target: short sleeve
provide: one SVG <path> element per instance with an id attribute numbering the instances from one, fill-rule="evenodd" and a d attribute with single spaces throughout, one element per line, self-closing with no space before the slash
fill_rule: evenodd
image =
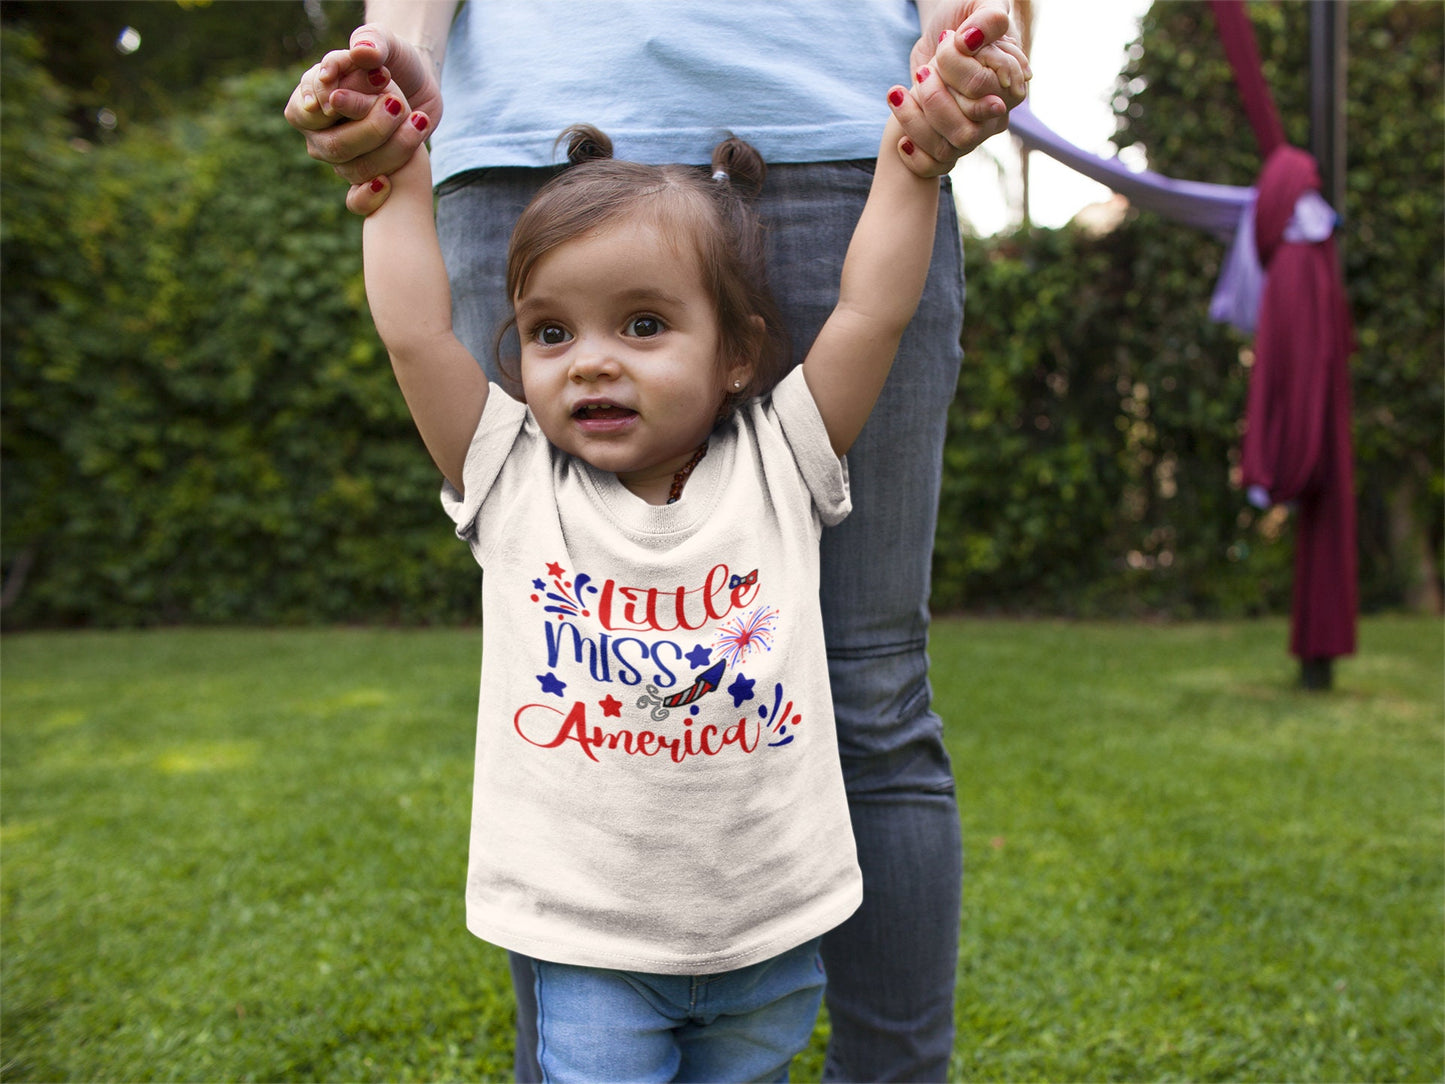
<path id="1" fill-rule="evenodd" d="M 527 408 L 494 385 L 487 399 L 482 415 L 467 452 L 463 468 L 464 492 L 460 492 L 448 481 L 444 482 L 441 494 L 442 506 L 455 525 L 458 537 L 469 542 L 477 542 L 477 517 L 483 503 L 491 491 L 523 430 L 527 416 Z"/>
<path id="2" fill-rule="evenodd" d="M 802 367 L 798 365 L 771 393 L 771 410 L 789 446 L 823 524 L 830 527 L 842 521 L 852 511 L 846 460 L 834 454 L 823 420 L 804 378 Z"/>

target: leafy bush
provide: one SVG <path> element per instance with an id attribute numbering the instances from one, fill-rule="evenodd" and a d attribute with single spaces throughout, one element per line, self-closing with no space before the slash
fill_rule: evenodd
<path id="1" fill-rule="evenodd" d="M 450 537 L 436 498 L 440 480 L 414 432 L 367 314 L 360 273 L 359 223 L 343 208 L 338 182 L 308 160 L 279 114 L 294 79 L 272 72 L 232 83 L 199 116 L 140 130 L 106 148 L 68 142 L 59 119 L 64 98 L 35 65 L 32 47 L 7 32 L 5 53 L 4 424 L 4 551 L 13 623 L 145 624 L 180 621 L 457 620 L 476 611 L 477 577 L 466 549 Z M 11 171 L 21 160 L 34 164 L 22 178 Z"/>

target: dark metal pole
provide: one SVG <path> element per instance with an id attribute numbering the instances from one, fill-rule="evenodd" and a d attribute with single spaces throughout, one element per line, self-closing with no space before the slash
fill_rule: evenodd
<path id="1" fill-rule="evenodd" d="M 1345 123 L 1346 27 L 1347 3 L 1343 0 L 1310 0 L 1310 130 L 1311 152 L 1319 164 L 1324 197 L 1339 215 L 1343 215 L 1345 183 Z"/>
<path id="2" fill-rule="evenodd" d="M 1345 173 L 1346 0 L 1310 0 L 1310 150 L 1319 165 L 1323 196 L 1342 220 L 1344 211 Z M 1309 690 L 1329 690 L 1333 683 L 1333 658 L 1307 658 L 1301 660 L 1301 685 Z M 1340 230 L 1336 234 L 1338 248 Z"/>

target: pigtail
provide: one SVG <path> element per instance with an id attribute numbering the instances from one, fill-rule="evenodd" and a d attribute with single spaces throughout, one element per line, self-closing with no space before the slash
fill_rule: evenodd
<path id="1" fill-rule="evenodd" d="M 609 137 L 594 126 L 583 124 L 578 124 L 565 129 L 558 137 L 554 144 L 554 148 L 566 143 L 568 164 L 575 166 L 584 162 L 602 159 L 611 159 L 613 155 L 613 144 Z"/>
<path id="2" fill-rule="evenodd" d="M 770 390 L 786 372 L 790 364 L 790 343 L 767 283 L 765 233 L 752 197 L 760 195 L 767 170 L 761 154 L 749 143 L 729 133 L 713 150 L 711 161 L 714 202 L 725 240 L 712 265 L 728 264 L 733 273 L 720 277 L 715 288 L 726 349 L 735 357 L 752 361 L 752 377 L 744 385 L 726 389 L 718 416 L 725 419 L 746 402 Z"/>
<path id="3" fill-rule="evenodd" d="M 746 142 L 730 134 L 713 151 L 711 162 L 714 181 L 725 184 L 746 196 L 757 196 L 761 191 L 766 172 L 766 164 L 758 151 Z"/>

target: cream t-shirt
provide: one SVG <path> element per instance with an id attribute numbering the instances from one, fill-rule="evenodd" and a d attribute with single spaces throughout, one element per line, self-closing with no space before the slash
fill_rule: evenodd
<path id="1" fill-rule="evenodd" d="M 830 930 L 857 909 L 862 891 L 837 750 L 818 596 L 820 530 L 849 512 L 846 465 L 835 456 L 799 368 L 766 399 L 746 406 L 716 431 L 677 504 L 652 507 L 626 490 L 616 477 L 554 450 L 526 408 L 497 391 L 490 396 L 464 465 L 464 497 L 447 485 L 442 502 L 483 568 L 483 654 L 467 896 L 467 925 L 480 938 L 526 955 L 569 964 L 661 973 L 701 974 L 732 970 L 766 959 Z"/>

